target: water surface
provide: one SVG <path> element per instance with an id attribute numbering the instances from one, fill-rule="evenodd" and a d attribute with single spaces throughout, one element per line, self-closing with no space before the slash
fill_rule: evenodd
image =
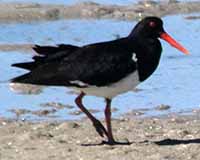
<path id="1" fill-rule="evenodd" d="M 158 68 L 150 78 L 138 86 L 139 92 L 130 92 L 117 96 L 113 101 L 112 106 L 117 108 L 119 110 L 113 114 L 117 116 L 135 109 L 148 108 L 146 115 L 157 115 L 175 112 L 185 112 L 200 108 L 200 94 L 199 90 L 200 86 L 199 79 L 200 81 L 200 63 L 199 44 L 200 40 L 199 33 L 200 20 L 185 20 L 186 15 L 178 15 L 176 16 L 168 16 L 164 18 L 165 26 L 166 31 L 172 35 L 175 39 L 181 43 L 190 51 L 191 55 L 187 56 L 181 53 L 162 40 L 163 50 L 163 54 Z M 114 39 L 118 36 L 126 36 L 132 29 L 136 22 L 105 20 L 59 20 L 59 21 L 35 23 L 11 24 L 0 24 L 0 43 L 11 43 L 9 44 L 24 43 L 50 44 L 65 43 L 69 43 L 79 45 L 95 42 Z M 9 90 L 9 87 L 7 83 L 0 83 L 0 108 L 1 106 L 0 115 L 10 117 L 14 115 L 7 110 L 14 108 L 24 108 L 32 110 L 44 109 L 40 105 L 41 103 L 52 102 L 57 102 L 70 105 L 75 106 L 74 99 L 77 96 L 69 93 L 69 89 L 62 87 L 49 87 L 44 89 L 43 92 L 37 95 L 29 95 L 17 94 Z M 0 57 L 1 61 L 0 66 L 0 72 L 1 74 L 0 81 L 2 81 L 24 73 L 24 70 L 9 67 L 13 63 L 24 61 L 31 60 L 31 54 L 22 53 L 16 52 L 1 52 Z M 83 103 L 89 108 L 97 109 L 102 112 L 96 114 L 101 117 L 103 117 L 104 103 L 104 99 L 91 96 L 86 96 Z M 55 115 L 62 119 L 73 119 L 78 117 L 68 114 L 77 110 L 77 108 L 60 110 L 53 115 Z M 154 108 L 161 104 L 170 105 L 171 109 L 163 112 L 154 110 Z M 31 119 L 31 115 L 26 115 L 26 119 Z"/>

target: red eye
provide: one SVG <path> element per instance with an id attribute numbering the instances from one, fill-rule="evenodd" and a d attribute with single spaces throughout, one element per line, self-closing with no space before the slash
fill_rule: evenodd
<path id="1" fill-rule="evenodd" d="M 156 25 L 156 23 L 152 21 L 150 21 L 149 24 L 150 27 L 155 27 Z"/>

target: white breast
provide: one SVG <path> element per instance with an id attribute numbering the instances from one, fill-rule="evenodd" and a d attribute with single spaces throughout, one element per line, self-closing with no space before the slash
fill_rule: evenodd
<path id="1" fill-rule="evenodd" d="M 86 88 L 74 88 L 73 86 L 73 89 L 80 91 L 78 92 L 82 91 L 87 94 L 89 95 L 100 96 L 98 97 L 112 98 L 119 94 L 126 92 L 133 89 L 134 88 L 139 84 L 139 79 L 138 72 L 136 71 L 130 74 L 126 77 L 115 83 L 111 84 L 108 86 L 100 87 L 94 86 L 90 86 Z"/>

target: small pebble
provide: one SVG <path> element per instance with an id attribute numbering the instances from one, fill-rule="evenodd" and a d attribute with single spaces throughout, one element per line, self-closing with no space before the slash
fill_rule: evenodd
<path id="1" fill-rule="evenodd" d="M 71 115 L 76 115 L 77 116 L 82 114 L 82 112 L 78 110 L 71 112 L 68 113 Z"/>

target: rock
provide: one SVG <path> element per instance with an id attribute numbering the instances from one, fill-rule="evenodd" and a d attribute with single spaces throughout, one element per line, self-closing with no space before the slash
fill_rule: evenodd
<path id="1" fill-rule="evenodd" d="M 57 110 L 55 109 L 47 110 L 46 108 L 45 110 L 41 110 L 33 111 L 31 113 L 38 116 L 44 116 L 57 112 Z"/>
<path id="2" fill-rule="evenodd" d="M 172 107 L 171 106 L 162 104 L 156 107 L 155 108 L 155 109 L 161 111 L 168 110 Z"/>
<path id="3" fill-rule="evenodd" d="M 69 129 L 74 128 L 79 128 L 80 126 L 78 123 L 74 122 L 64 122 L 66 123 L 61 123 L 57 128 L 57 130 L 63 130 L 68 129 L 71 128 Z"/>
<path id="4" fill-rule="evenodd" d="M 56 8 L 52 9 L 50 9 L 46 11 L 46 15 L 48 20 L 55 20 L 59 19 L 61 15 L 60 14 L 60 10 Z"/>
<path id="5" fill-rule="evenodd" d="M 55 102 L 46 102 L 48 103 L 44 103 L 40 104 L 40 106 L 45 107 L 52 107 L 56 109 L 65 109 L 63 108 L 71 109 L 75 107 L 71 105 L 65 105 L 61 103 Z"/>
<path id="6" fill-rule="evenodd" d="M 77 116 L 83 114 L 83 112 L 78 110 L 74 111 L 68 113 L 71 115 L 76 115 Z"/>
<path id="7" fill-rule="evenodd" d="M 43 87 L 35 85 L 25 84 L 14 83 L 10 83 L 10 86 L 9 86 L 12 91 L 22 94 L 36 94 L 36 95 L 41 93 L 43 88 Z"/>

